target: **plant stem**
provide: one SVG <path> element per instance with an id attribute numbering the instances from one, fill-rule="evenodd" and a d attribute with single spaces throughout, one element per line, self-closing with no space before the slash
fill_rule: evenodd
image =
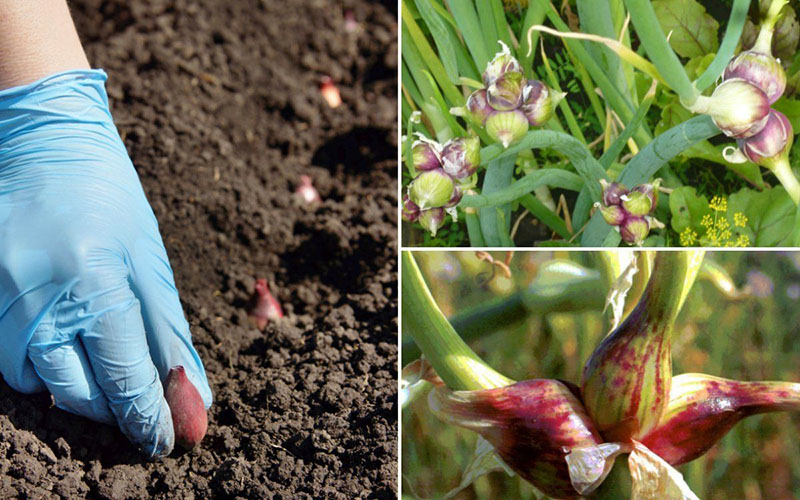
<path id="1" fill-rule="evenodd" d="M 658 316 L 661 320 L 670 324 L 674 322 L 700 270 L 705 250 L 659 252 L 656 257 L 648 285 L 641 300 L 648 302 L 644 313 Z"/>
<path id="2" fill-rule="evenodd" d="M 467 226 L 470 246 L 475 247 L 481 247 L 486 246 L 482 233 L 477 213 L 475 209 L 470 207 L 464 208 L 465 214 L 465 218 Z"/>
<path id="3" fill-rule="evenodd" d="M 689 79 L 684 68 L 679 59 L 670 46 L 661 28 L 657 17 L 650 1 L 646 0 L 624 0 L 629 11 L 638 36 L 649 57 L 669 86 L 680 96 L 681 100 L 691 105 L 700 94 Z"/>
<path id="4" fill-rule="evenodd" d="M 500 207 L 504 216 L 502 225 L 497 210 L 493 207 L 481 208 L 478 212 L 482 234 L 487 245 L 492 247 L 507 246 L 508 232 L 506 221 L 510 219 L 510 204 L 505 204 Z M 513 176 L 516 158 L 516 154 L 490 161 L 487 167 L 482 186 L 482 196 L 506 189 L 513 181 Z"/>
<path id="5" fill-rule="evenodd" d="M 695 80 L 694 85 L 698 92 L 702 92 L 712 84 L 720 76 L 731 59 L 738 43 L 746 20 L 750 0 L 734 0 L 725 35 L 714 59 L 699 78 Z"/>
<path id="6" fill-rule="evenodd" d="M 778 20 L 779 15 L 784 6 L 788 4 L 788 0 L 772 0 L 771 4 L 766 17 L 762 25 L 756 42 L 753 47 L 755 51 L 767 54 L 771 54 L 771 50 L 774 28 Z"/>
<path id="7" fill-rule="evenodd" d="M 457 390 L 472 390 L 505 386 L 514 382 L 490 367 L 464 343 L 442 313 L 425 283 L 419 268 L 411 252 L 403 251 L 401 255 L 402 289 L 402 333 L 411 335 L 439 376 L 450 389 Z"/>
<path id="8" fill-rule="evenodd" d="M 787 158 L 783 157 L 781 161 L 777 162 L 771 170 L 776 176 L 796 205 L 800 205 L 800 184 L 795 176 Z"/>

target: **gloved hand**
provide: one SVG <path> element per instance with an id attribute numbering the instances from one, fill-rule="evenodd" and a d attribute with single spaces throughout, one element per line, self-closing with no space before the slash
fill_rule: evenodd
<path id="1" fill-rule="evenodd" d="M 110 114 L 104 84 L 107 74 L 98 70 L 78 70 L 56 74 L 29 85 L 0 91 L 0 373 L 11 387 L 25 394 L 49 389 L 58 408 L 118 427 L 151 458 L 167 455 L 173 449 L 174 435 L 170 410 L 163 396 L 162 382 L 172 366 L 183 365 L 191 382 L 198 388 L 207 409 L 213 400 L 202 363 L 193 346 L 156 220 Z"/>

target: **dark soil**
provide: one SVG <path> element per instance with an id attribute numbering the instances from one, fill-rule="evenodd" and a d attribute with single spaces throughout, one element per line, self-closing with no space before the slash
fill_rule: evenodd
<path id="1" fill-rule="evenodd" d="M 117 429 L 97 424 L 52 407 L 49 395 L 22 396 L 0 381 L 0 497 L 65 498 L 396 498 L 397 457 L 396 120 L 397 27 L 395 1 L 345 0 L 128 1 L 82 0 L 70 2 L 91 62 L 109 73 L 108 89 L 115 118 L 159 221 L 198 352 L 203 359 L 215 397 L 206 438 L 197 450 L 153 463 L 143 460 Z M 288 316 L 262 333 L 248 324 L 244 308 L 257 277 L 266 277 Z M 310 175 L 325 201 L 316 208 L 298 207 L 292 195 L 300 174 Z M 318 81 L 326 73 L 338 83 L 344 104 L 330 109 L 319 94 Z M 346 31 L 344 11 L 351 11 L 359 24 L 356 31 Z"/>

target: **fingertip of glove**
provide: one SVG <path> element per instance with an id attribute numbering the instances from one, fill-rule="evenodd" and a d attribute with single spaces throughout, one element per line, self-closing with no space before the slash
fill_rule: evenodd
<path id="1" fill-rule="evenodd" d="M 139 445 L 142 451 L 149 460 L 160 460 L 171 454 L 174 448 L 175 443 L 175 439 L 171 413 L 166 401 L 162 398 L 160 411 L 154 426 L 149 434 L 143 435 Z"/>
<path id="2" fill-rule="evenodd" d="M 160 383 L 156 382 L 151 391 L 133 400 L 111 405 L 120 428 L 124 435 L 136 446 L 140 449 L 143 455 L 152 460 L 156 460 L 165 457 L 171 453 L 175 444 L 175 439 L 171 411 L 164 397 Z"/>

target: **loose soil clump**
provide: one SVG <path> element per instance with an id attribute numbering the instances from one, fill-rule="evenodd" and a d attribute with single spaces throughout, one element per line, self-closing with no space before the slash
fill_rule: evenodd
<path id="1" fill-rule="evenodd" d="M 157 217 L 196 346 L 204 362 L 215 398 L 206 438 L 194 451 L 153 463 L 144 460 L 117 429 L 91 422 L 53 407 L 49 395 L 21 396 L 0 380 L 0 497 L 49 498 L 367 498 L 397 498 L 397 421 L 396 124 L 397 23 L 395 2 L 302 0 L 172 1 L 74 0 L 70 4 L 91 63 L 109 72 L 108 90 L 115 119 Z M 257 277 L 265 277 L 287 316 L 260 332 L 248 322 L 246 307 Z M 324 201 L 315 207 L 298 206 L 293 192 L 303 174 L 311 176 Z M 319 93 L 318 83 L 327 74 L 340 88 L 343 104 L 332 110 Z"/>

